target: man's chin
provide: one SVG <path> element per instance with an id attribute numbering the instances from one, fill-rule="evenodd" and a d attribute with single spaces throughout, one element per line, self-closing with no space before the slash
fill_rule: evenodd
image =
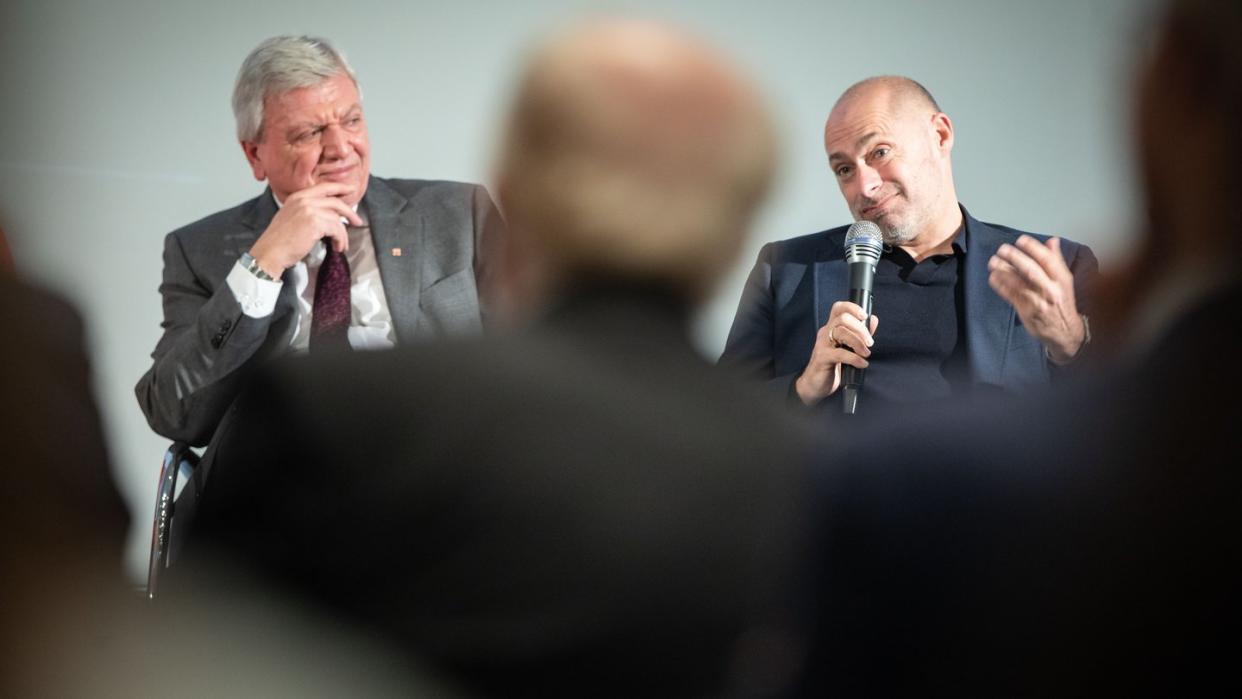
<path id="1" fill-rule="evenodd" d="M 369 184 L 369 173 L 362 177 L 358 185 L 357 192 L 350 203 L 351 205 L 355 205 L 364 197 Z"/>
<path id="2" fill-rule="evenodd" d="M 899 223 L 888 221 L 878 220 L 874 221 L 880 229 L 884 243 L 890 245 L 903 245 L 910 242 L 916 237 L 913 228 L 909 226 L 904 226 Z"/>
<path id="3" fill-rule="evenodd" d="M 856 220 L 865 220 L 875 224 L 880 230 L 884 243 L 891 245 L 895 245 L 900 244 L 908 240 L 908 228 L 904 227 L 898 222 L 894 222 L 893 218 L 886 212 L 877 215 L 855 216 Z"/>

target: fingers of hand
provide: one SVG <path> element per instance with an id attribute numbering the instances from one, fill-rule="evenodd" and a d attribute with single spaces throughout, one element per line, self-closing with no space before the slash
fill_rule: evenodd
<path id="1" fill-rule="evenodd" d="M 320 199 L 306 202 L 302 217 L 298 217 L 299 235 L 303 240 L 308 250 L 317 241 L 323 238 L 330 238 L 336 251 L 348 250 L 348 233 L 342 219 L 347 212 L 356 219 L 356 214 L 337 199 Z"/>
<path id="2" fill-rule="evenodd" d="M 1032 291 L 1028 281 L 1020 275 L 1010 265 L 1003 264 L 992 268 L 988 281 L 993 290 L 1007 302 L 1019 309 L 1021 315 L 1024 311 L 1023 306 L 1029 303 L 1030 299 L 1028 292 Z"/>
<path id="3" fill-rule="evenodd" d="M 844 348 L 833 349 L 831 355 L 835 364 L 847 364 L 863 370 L 869 366 L 869 361 L 859 354 Z"/>
<path id="4" fill-rule="evenodd" d="M 992 272 L 988 280 L 1001 296 L 1021 310 L 1023 299 L 1028 299 L 1034 310 L 1041 310 L 1047 307 L 1062 307 L 1072 296 L 1072 277 L 1063 282 L 1052 279 L 1032 260 L 1016 249 L 1003 247 L 989 262 L 989 268 Z M 1008 253 L 1008 260 L 1000 259 L 1000 255 Z"/>
<path id="5" fill-rule="evenodd" d="M 864 311 L 859 305 L 846 301 L 839 301 L 834 303 L 830 310 L 828 324 L 832 324 L 843 317 L 852 317 L 861 321 L 865 319 L 866 315 Z"/>
<path id="6" fill-rule="evenodd" d="M 1055 237 L 1049 239 L 1043 243 L 1030 236 L 1022 235 L 1016 242 L 1016 247 L 1038 265 L 1039 270 L 1050 280 L 1055 283 L 1072 283 L 1072 274 L 1060 251 L 1060 239 Z"/>
<path id="7" fill-rule="evenodd" d="M 837 327 L 830 322 L 820 328 L 816 336 L 816 342 L 812 352 L 813 359 L 817 358 L 825 362 L 827 351 L 838 346 L 840 341 L 837 335 Z"/>
<path id="8" fill-rule="evenodd" d="M 838 364 L 848 364 L 861 368 L 866 368 L 868 363 L 865 357 L 870 355 L 870 351 L 865 347 L 861 348 L 863 353 L 856 352 L 848 345 L 838 340 L 834 345 L 828 337 L 831 331 L 826 325 L 820 333 L 806 372 L 808 374 L 819 374 L 819 372 L 832 372 Z"/>
<path id="9" fill-rule="evenodd" d="M 335 198 L 329 198 L 320 200 L 334 213 L 340 218 L 346 219 L 350 225 L 357 226 L 363 226 L 364 222 L 353 208 L 345 204 L 342 200 Z"/>
<path id="10" fill-rule="evenodd" d="M 840 367 L 836 364 L 819 366 L 813 362 L 797 380 L 795 384 L 796 391 L 805 404 L 811 405 L 835 392 L 840 383 Z"/>
<path id="11" fill-rule="evenodd" d="M 348 234 L 340 214 L 332 207 L 304 203 L 296 208 L 287 206 L 280 211 L 263 236 L 268 238 L 273 247 L 282 251 L 285 267 L 290 266 L 310 252 L 316 242 L 326 237 L 331 239 L 334 250 L 343 251 L 348 249 Z"/>
<path id="12" fill-rule="evenodd" d="M 1050 287 L 1053 283 L 1050 276 L 1037 260 L 1022 249 L 1005 243 L 989 261 L 989 268 L 994 270 L 1000 267 L 1002 262 L 1008 264 L 1015 273 L 1027 281 L 1031 286 L 1040 287 Z M 1035 243 L 1036 247 L 1042 247 Z"/>
<path id="13" fill-rule="evenodd" d="M 344 225 L 338 220 L 334 221 L 329 230 L 325 231 L 325 237 L 330 238 L 334 249 L 338 252 L 346 252 L 349 248 L 349 239 L 347 231 Z"/>
<path id="14" fill-rule="evenodd" d="M 1043 243 L 1030 236 L 1022 235 L 1017 241 L 1017 246 L 1034 260 L 1049 278 L 1059 282 L 1073 277 L 1060 251 L 1060 239 L 1055 237 L 1049 239 Z"/>
<path id="15" fill-rule="evenodd" d="M 1061 322 L 1063 314 L 1058 312 L 1058 307 L 1051 303 L 1040 291 L 1030 288 L 1019 276 L 1002 270 L 993 272 L 989 277 L 989 284 L 999 295 L 1012 305 L 1028 330 L 1042 339 L 1053 333 Z"/>
<path id="16" fill-rule="evenodd" d="M 863 321 L 851 315 L 843 315 L 833 327 L 833 338 L 838 346 L 846 346 L 864 356 L 869 356 L 870 352 L 869 347 L 874 344 L 874 340 L 869 330 L 863 325 Z"/>
<path id="17" fill-rule="evenodd" d="M 355 193 L 355 185 L 348 183 L 325 181 L 295 192 L 288 199 L 287 204 L 303 199 L 342 198 Z"/>
<path id="18" fill-rule="evenodd" d="M 324 182 L 293 193 L 281 208 L 281 213 L 288 211 L 290 215 L 296 215 L 301 212 L 316 214 L 331 212 L 335 217 L 346 219 L 350 225 L 361 226 L 365 224 L 352 207 L 344 202 L 344 198 L 356 192 L 353 185 L 334 182 Z"/>

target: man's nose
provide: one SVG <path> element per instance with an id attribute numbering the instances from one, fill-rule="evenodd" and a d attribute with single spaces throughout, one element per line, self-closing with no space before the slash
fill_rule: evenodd
<path id="1" fill-rule="evenodd" d="M 348 155 L 350 148 L 348 137 L 344 130 L 338 125 L 328 125 L 321 133 L 321 144 L 323 151 L 322 158 L 332 160 L 344 158 Z"/>
<path id="2" fill-rule="evenodd" d="M 883 181 L 876 169 L 864 165 L 859 167 L 858 172 L 858 178 L 861 195 L 871 197 L 881 188 Z"/>

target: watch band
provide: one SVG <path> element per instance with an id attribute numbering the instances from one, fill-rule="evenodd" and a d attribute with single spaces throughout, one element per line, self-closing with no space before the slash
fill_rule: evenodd
<path id="1" fill-rule="evenodd" d="M 260 279 L 268 281 L 275 281 L 275 278 L 269 274 L 260 266 L 255 258 L 248 252 L 243 252 L 239 261 L 242 266 L 249 272 Z"/>

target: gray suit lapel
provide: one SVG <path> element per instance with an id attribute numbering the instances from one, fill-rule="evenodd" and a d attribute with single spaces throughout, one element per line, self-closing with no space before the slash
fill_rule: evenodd
<path id="1" fill-rule="evenodd" d="M 259 236 L 268 226 L 278 210 L 270 187 L 254 200 L 242 216 L 242 223 L 247 227 L 252 238 L 251 242 Z"/>
<path id="2" fill-rule="evenodd" d="M 233 229 L 221 231 L 220 239 L 213 251 L 219 253 L 223 267 L 226 275 L 240 255 L 249 250 L 270 222 L 276 211 L 276 207 L 269 188 L 264 193 L 246 203 L 240 214 L 241 226 Z"/>
<path id="3" fill-rule="evenodd" d="M 1001 235 L 988 226 L 975 220 L 963 209 L 966 232 L 967 251 L 963 273 L 963 298 L 969 356 L 975 383 L 1001 385 L 1015 316 L 1015 309 L 991 289 L 988 283 L 988 262 L 1004 241 Z"/>
<path id="4" fill-rule="evenodd" d="M 412 341 L 418 324 L 422 268 L 418 261 L 423 257 L 425 234 L 423 222 L 416 211 L 408 207 L 408 200 L 378 177 L 371 176 L 364 199 L 382 283 L 399 344 Z"/>

